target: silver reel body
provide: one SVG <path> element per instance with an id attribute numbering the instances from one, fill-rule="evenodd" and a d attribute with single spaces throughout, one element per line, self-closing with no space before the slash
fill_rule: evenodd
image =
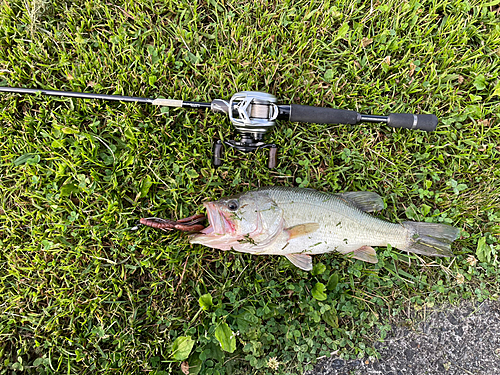
<path id="1" fill-rule="evenodd" d="M 227 113 L 232 124 L 241 135 L 241 141 L 228 140 L 223 143 L 242 152 L 252 152 L 262 148 L 270 148 L 269 167 L 274 168 L 276 164 L 276 157 L 277 147 L 273 144 L 267 144 L 262 141 L 265 134 L 275 126 L 279 113 L 276 96 L 268 93 L 253 91 L 244 91 L 234 94 L 228 103 L 222 100 L 213 100 L 211 108 L 214 111 Z M 222 165 L 223 142 L 217 141 L 214 146 L 214 165 L 218 166 Z"/>
<path id="2" fill-rule="evenodd" d="M 277 100 L 275 96 L 268 93 L 252 91 L 243 91 L 233 95 L 230 101 L 228 114 L 231 121 L 239 133 L 251 133 L 256 139 L 261 139 L 266 132 L 272 129 L 276 123 L 279 112 L 278 106 L 276 104 Z"/>

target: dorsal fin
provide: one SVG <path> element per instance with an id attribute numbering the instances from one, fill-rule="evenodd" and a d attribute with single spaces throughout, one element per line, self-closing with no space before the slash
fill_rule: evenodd
<path id="1" fill-rule="evenodd" d="M 352 204 L 359 209 L 365 212 L 374 212 L 382 210 L 384 207 L 384 203 L 381 197 L 377 193 L 371 192 L 362 191 L 358 192 L 349 192 L 334 194 Z"/>

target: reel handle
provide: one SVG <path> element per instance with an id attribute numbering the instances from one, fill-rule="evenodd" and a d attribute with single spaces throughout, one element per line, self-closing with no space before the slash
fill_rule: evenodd
<path id="1" fill-rule="evenodd" d="M 265 148 L 269 148 L 268 167 L 270 169 L 275 169 L 278 163 L 277 156 L 277 152 L 278 148 L 275 144 L 253 143 L 245 143 L 233 141 L 227 141 L 223 142 L 217 139 L 213 144 L 212 153 L 213 159 L 212 157 L 213 166 L 217 168 L 223 165 L 223 161 L 224 147 L 225 144 L 230 147 L 239 150 L 240 152 L 247 153 L 254 152 L 260 149 Z"/>

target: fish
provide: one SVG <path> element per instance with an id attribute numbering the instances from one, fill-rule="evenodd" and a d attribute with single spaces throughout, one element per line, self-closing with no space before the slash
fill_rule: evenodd
<path id="1" fill-rule="evenodd" d="M 394 223 L 380 219 L 368 213 L 383 210 L 384 206 L 383 199 L 377 193 L 367 191 L 335 193 L 323 192 L 307 188 L 269 186 L 217 200 L 203 203 L 207 211 L 208 226 L 199 232 L 189 236 L 189 242 L 225 251 L 230 250 L 257 255 L 279 255 L 284 256 L 297 267 L 306 271 L 312 270 L 312 255 L 335 252 L 370 263 L 377 263 L 378 259 L 374 247 L 385 247 L 389 245 L 403 251 L 429 256 L 444 257 L 452 257 L 451 245 L 461 231 L 457 228 L 447 224 L 407 221 Z"/>

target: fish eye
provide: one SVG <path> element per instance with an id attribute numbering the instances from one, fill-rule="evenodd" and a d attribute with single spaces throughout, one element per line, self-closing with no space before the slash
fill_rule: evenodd
<path id="1" fill-rule="evenodd" d="M 233 200 L 232 200 L 228 202 L 227 207 L 230 211 L 236 211 L 238 209 L 238 205 L 239 206 L 237 201 Z"/>

